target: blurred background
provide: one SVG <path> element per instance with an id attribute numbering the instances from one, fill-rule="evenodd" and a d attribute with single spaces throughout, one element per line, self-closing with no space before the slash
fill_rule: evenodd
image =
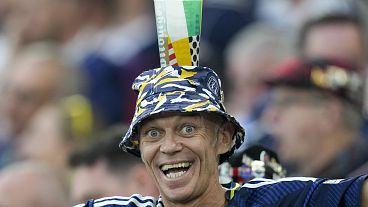
<path id="1" fill-rule="evenodd" d="M 69 206 L 102 196 L 127 195 L 138 193 L 157 196 L 158 192 L 147 175 L 141 163 L 118 149 L 118 143 L 133 115 L 136 95 L 131 89 L 131 83 L 143 70 L 160 67 L 153 0 L 0 0 L 0 124 L 0 206 Z M 367 147 L 368 135 L 366 89 L 365 85 L 368 62 L 368 0 L 204 0 L 200 57 L 200 65 L 211 67 L 221 76 L 225 90 L 225 104 L 229 113 L 235 116 L 247 130 L 246 143 L 236 152 L 238 156 L 254 145 L 262 145 L 276 152 L 280 162 L 287 170 L 289 176 L 346 177 L 368 172 L 368 156 Z"/>

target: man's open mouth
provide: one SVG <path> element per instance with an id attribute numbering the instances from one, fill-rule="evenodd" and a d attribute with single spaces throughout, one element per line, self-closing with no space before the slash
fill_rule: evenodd
<path id="1" fill-rule="evenodd" d="M 165 174 L 165 176 L 171 179 L 174 179 L 182 176 L 188 171 L 192 164 L 191 162 L 182 162 L 178 163 L 172 164 L 167 164 L 163 165 L 160 167 L 161 171 Z"/>

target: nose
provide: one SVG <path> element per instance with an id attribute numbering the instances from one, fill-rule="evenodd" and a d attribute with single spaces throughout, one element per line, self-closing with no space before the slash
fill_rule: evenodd
<path id="1" fill-rule="evenodd" d="M 161 144 L 160 148 L 160 152 L 167 154 L 173 154 L 182 150 L 183 147 L 181 142 L 180 141 L 180 137 L 179 137 L 172 133 L 166 133 L 164 139 L 163 137 L 163 141 Z"/>
<path id="2" fill-rule="evenodd" d="M 265 110 L 263 115 L 265 122 L 271 124 L 276 124 L 279 120 L 281 116 L 281 109 L 277 106 L 270 104 Z"/>
<path id="3" fill-rule="evenodd" d="M 263 113 L 262 117 L 263 121 L 264 127 L 266 127 L 266 130 L 274 135 L 278 132 L 277 131 L 281 123 L 282 111 L 279 107 L 271 105 L 267 107 Z"/>

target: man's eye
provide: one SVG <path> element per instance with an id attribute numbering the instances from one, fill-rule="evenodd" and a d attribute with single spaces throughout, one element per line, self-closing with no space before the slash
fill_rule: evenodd
<path id="1" fill-rule="evenodd" d="M 193 126 L 188 125 L 184 126 L 181 130 L 181 133 L 185 135 L 189 135 L 193 133 L 195 129 Z"/>
<path id="2" fill-rule="evenodd" d="M 152 129 L 150 130 L 146 133 L 149 137 L 154 138 L 158 137 L 160 134 L 160 132 L 156 129 Z"/>

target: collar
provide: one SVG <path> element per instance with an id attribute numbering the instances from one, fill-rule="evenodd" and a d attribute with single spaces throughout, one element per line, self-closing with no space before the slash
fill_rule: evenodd
<path id="1" fill-rule="evenodd" d="M 241 186 L 240 184 L 233 182 L 229 182 L 231 183 L 224 184 L 222 185 L 225 190 L 226 190 L 225 194 L 225 198 L 228 202 L 229 201 L 234 197 L 235 193 Z M 159 207 L 164 207 L 163 201 L 162 200 L 162 196 L 160 195 L 157 201 L 156 206 Z"/>
<path id="2" fill-rule="evenodd" d="M 231 183 L 223 184 L 223 188 L 226 190 L 225 194 L 225 198 L 228 202 L 229 201 L 234 197 L 235 193 L 235 191 L 237 191 L 241 186 L 240 184 L 233 182 L 229 182 Z"/>

